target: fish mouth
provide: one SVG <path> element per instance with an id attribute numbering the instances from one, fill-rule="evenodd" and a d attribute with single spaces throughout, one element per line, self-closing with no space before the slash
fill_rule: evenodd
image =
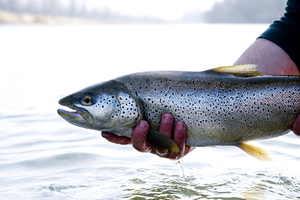
<path id="1" fill-rule="evenodd" d="M 93 124 L 95 121 L 91 114 L 86 110 L 82 108 L 77 107 L 69 103 L 66 103 L 63 98 L 59 102 L 59 104 L 68 108 L 68 110 L 62 109 L 59 108 L 57 111 L 60 116 L 67 121 L 72 124 L 81 125 L 85 123 Z M 68 111 L 69 110 L 71 111 Z"/>

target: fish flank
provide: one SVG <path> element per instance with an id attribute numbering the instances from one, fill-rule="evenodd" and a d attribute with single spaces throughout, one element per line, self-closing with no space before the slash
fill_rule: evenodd
<path id="1" fill-rule="evenodd" d="M 96 119 L 106 116 L 112 121 L 99 119 L 92 125 L 80 118 L 79 126 L 100 130 L 110 131 L 131 138 L 132 129 L 140 119 L 145 119 L 149 124 L 151 130 L 158 131 L 161 117 L 165 113 L 170 113 L 174 116 L 175 124 L 180 121 L 186 123 L 187 133 L 186 144 L 192 146 L 235 145 L 243 141 L 262 139 L 280 136 L 290 131 L 292 126 L 300 112 L 300 78 L 296 76 L 265 76 L 257 72 L 252 65 L 246 65 L 247 70 L 243 71 L 243 65 L 236 68 L 227 67 L 201 72 L 147 72 L 128 75 L 98 85 L 92 86 L 74 94 L 75 98 L 67 98 L 67 100 L 74 101 L 86 92 L 97 97 L 98 102 L 89 107 L 80 106 L 83 110 L 87 108 L 86 115 L 91 114 Z M 69 114 L 72 122 L 76 119 L 75 115 L 65 113 L 64 117 L 66 121 Z M 234 74 L 229 71 L 239 69 Z M 112 114 L 108 113 L 110 109 L 114 110 Z M 105 115 L 99 112 L 107 112 Z"/>

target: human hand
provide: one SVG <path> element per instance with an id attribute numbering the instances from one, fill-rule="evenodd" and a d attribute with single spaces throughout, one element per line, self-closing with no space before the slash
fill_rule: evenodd
<path id="1" fill-rule="evenodd" d="M 149 125 L 146 121 L 142 120 L 138 123 L 133 132 L 131 139 L 123 136 L 116 136 L 115 134 L 104 132 L 102 132 L 102 137 L 106 138 L 109 141 L 114 143 L 123 145 L 132 143 L 133 147 L 137 150 L 141 152 L 149 152 L 157 155 L 161 157 L 177 160 L 183 157 L 195 148 L 185 144 L 186 134 L 186 125 L 182 122 L 178 122 L 175 127 L 174 134 L 172 131 L 174 123 L 174 117 L 170 114 L 164 114 L 162 117 L 161 124 L 159 130 L 159 132 L 164 134 L 169 137 L 173 139 L 178 146 L 180 150 L 177 154 L 168 150 L 158 150 L 154 143 L 147 140 L 147 134 L 149 131 Z"/>
<path id="2" fill-rule="evenodd" d="M 300 137 L 300 117 L 299 115 L 293 126 L 292 130 L 296 135 Z"/>

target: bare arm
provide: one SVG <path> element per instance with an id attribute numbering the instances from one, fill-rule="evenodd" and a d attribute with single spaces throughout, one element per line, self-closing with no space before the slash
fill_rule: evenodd
<path id="1" fill-rule="evenodd" d="M 299 71 L 296 65 L 290 58 L 288 54 L 282 49 L 271 41 L 264 39 L 257 39 L 238 59 L 234 64 L 236 65 L 241 64 L 255 64 L 258 66 L 257 69 L 264 74 L 269 75 L 300 75 Z M 300 136 L 300 117 L 298 117 L 292 129 L 296 135 Z"/>
<path id="2" fill-rule="evenodd" d="M 289 55 L 282 49 L 271 41 L 262 38 L 256 40 L 238 59 L 234 64 L 236 65 L 241 64 L 254 64 L 258 65 L 258 70 L 264 74 L 269 75 L 299 75 L 299 71 L 297 67 L 294 62 L 290 59 Z"/>

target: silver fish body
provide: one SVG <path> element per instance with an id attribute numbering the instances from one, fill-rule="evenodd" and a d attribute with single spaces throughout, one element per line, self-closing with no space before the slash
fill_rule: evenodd
<path id="1" fill-rule="evenodd" d="M 163 113 L 171 113 L 174 117 L 176 122 L 183 121 L 187 127 L 187 137 L 186 144 L 192 146 L 229 145 L 234 145 L 241 141 L 270 138 L 285 134 L 290 131 L 296 119 L 300 112 L 300 78 L 292 76 L 272 76 L 238 77 L 228 74 L 221 74 L 211 71 L 204 72 L 156 72 L 137 74 L 127 76 L 117 79 L 117 82 L 125 86 L 138 101 L 140 105 L 144 119 L 149 122 L 151 129 L 158 130 L 161 117 Z"/>
<path id="2" fill-rule="evenodd" d="M 175 122 L 183 121 L 187 128 L 187 135 L 186 144 L 192 146 L 237 145 L 244 141 L 276 137 L 288 133 L 291 129 L 300 112 L 300 76 L 246 76 L 238 74 L 224 73 L 217 70 L 209 70 L 202 72 L 147 72 L 128 75 L 103 83 L 85 89 L 60 100 L 60 104 L 68 106 L 76 110 L 83 109 L 96 121 L 105 121 L 104 126 L 96 123 L 89 123 L 78 114 L 77 115 L 85 124 L 70 121 L 70 114 L 59 109 L 60 115 L 73 124 L 87 128 L 111 132 L 130 137 L 133 129 L 137 122 L 142 119 L 148 121 L 151 130 L 158 130 L 161 118 L 164 113 L 170 113 L 174 116 Z M 83 105 L 81 99 L 88 95 L 95 99 L 92 105 Z"/>

